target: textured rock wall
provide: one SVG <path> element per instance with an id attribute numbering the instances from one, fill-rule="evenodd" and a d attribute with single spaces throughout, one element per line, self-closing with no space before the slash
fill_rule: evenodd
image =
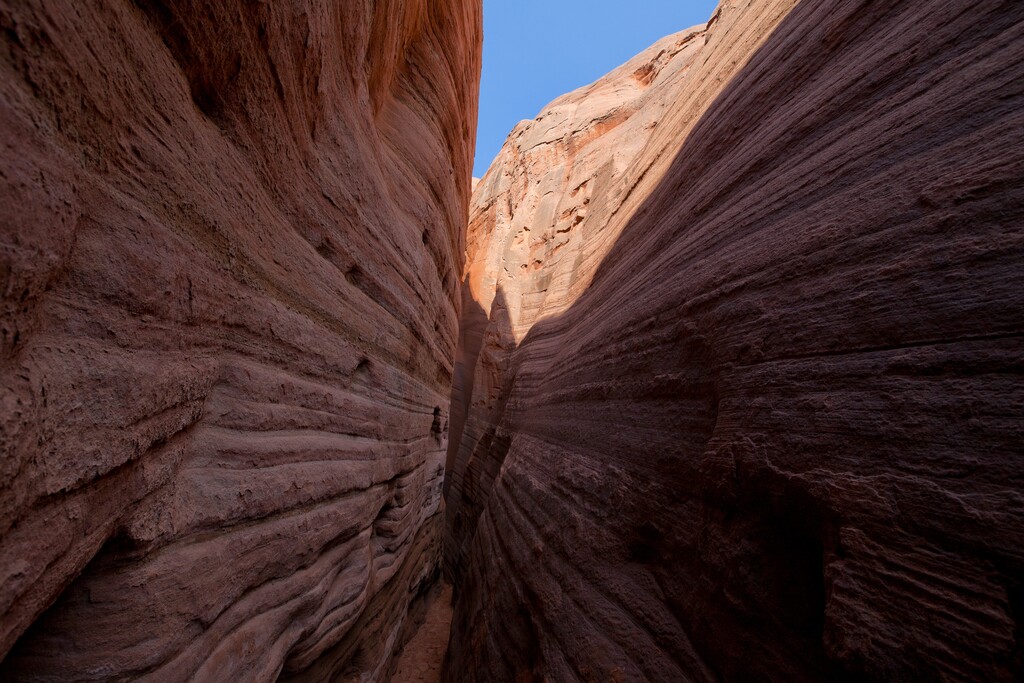
<path id="1" fill-rule="evenodd" d="M 481 29 L 479 1 L 273 2 L 176 0 L 0 1 L 0 294 L 2 317 L 0 359 L 0 678 L 16 680 L 380 680 L 404 637 L 409 604 L 437 570 L 440 550 L 440 494 L 476 109 Z"/>
<path id="2" fill-rule="evenodd" d="M 468 236 L 459 348 L 456 356 L 448 461 L 451 474 L 446 483 L 452 536 L 448 562 L 456 572 L 461 563 L 454 557 L 464 551 L 502 458 L 475 457 L 481 442 L 487 451 L 509 390 L 508 360 L 537 319 L 562 313 L 573 303 L 582 270 L 594 268 L 615 237 L 606 227 L 610 207 L 621 200 L 622 179 L 652 135 L 706 44 L 704 26 L 669 36 L 596 83 L 554 101 L 533 121 L 523 121 L 514 129 L 482 185 L 475 186 Z"/>
<path id="3" fill-rule="evenodd" d="M 758 0 L 724 1 L 707 26 L 672 36 L 596 84 L 557 100 L 534 121 L 520 124 L 473 194 L 449 452 L 446 559 L 458 593 L 447 673 L 451 681 L 916 680 L 1019 680 L 1023 677 L 1024 573 L 1024 343 L 1024 5 L 1013 0 Z"/>

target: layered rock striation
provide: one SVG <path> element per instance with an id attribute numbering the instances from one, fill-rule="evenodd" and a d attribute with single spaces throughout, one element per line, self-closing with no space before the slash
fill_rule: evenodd
<path id="1" fill-rule="evenodd" d="M 0 678 L 14 680 L 155 680 L 164 681 L 383 680 L 407 632 L 409 606 L 437 572 L 440 550 L 440 500 L 479 74 L 481 19 L 477 0 L 271 3 L 176 0 L 0 1 L 0 206 L 0 306 Z"/>
<path id="2" fill-rule="evenodd" d="M 706 26 L 671 36 L 598 82 L 553 102 L 536 120 L 519 124 L 473 194 L 448 455 L 446 561 L 458 594 L 446 675 L 451 681 L 1018 680 L 1023 676 L 1024 572 L 1024 380 L 1024 6 L 1011 0 L 856 2 L 837 0 L 724 1 Z"/>

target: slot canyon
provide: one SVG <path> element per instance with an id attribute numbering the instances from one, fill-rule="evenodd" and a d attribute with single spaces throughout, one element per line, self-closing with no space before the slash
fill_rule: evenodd
<path id="1" fill-rule="evenodd" d="M 562 96 L 514 128 L 483 178 L 472 178 L 484 36 L 482 0 L 0 0 L 0 307 L 0 681 L 485 683 L 1024 681 L 1024 4 L 1019 0 L 722 0 L 706 23 L 670 34 L 596 82 Z"/>

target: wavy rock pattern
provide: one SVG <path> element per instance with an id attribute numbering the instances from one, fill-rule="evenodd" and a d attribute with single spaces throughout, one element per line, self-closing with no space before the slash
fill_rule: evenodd
<path id="1" fill-rule="evenodd" d="M 451 681 L 1020 680 L 1024 677 L 1024 461 L 1024 381 L 1024 5 L 1013 0 L 724 1 L 707 26 L 672 36 L 597 83 L 557 100 L 534 121 L 519 124 L 473 195 L 449 448 L 446 563 L 458 583 L 448 674 Z"/>
<path id="2" fill-rule="evenodd" d="M 406 634 L 406 613 L 423 585 L 437 573 L 440 550 L 440 500 L 448 398 L 457 333 L 459 271 L 469 194 L 481 40 L 480 6 L 475 0 L 269 3 L 184 0 L 0 1 L 0 165 L 2 337 L 0 349 L 0 655 L 3 680 L 381 680 Z"/>

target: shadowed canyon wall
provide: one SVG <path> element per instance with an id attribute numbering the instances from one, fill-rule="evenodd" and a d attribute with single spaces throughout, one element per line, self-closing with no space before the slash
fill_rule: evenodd
<path id="1" fill-rule="evenodd" d="M 448 454 L 446 562 L 458 593 L 446 674 L 449 681 L 1021 680 L 1024 676 L 1024 460 L 1024 227 L 1024 5 L 1014 0 L 725 0 L 707 25 L 671 36 L 598 82 L 555 101 L 535 120 L 519 124 L 473 194 Z"/>
<path id="2" fill-rule="evenodd" d="M 2 339 L 0 354 L 0 678 L 7 680 L 385 680 L 395 651 L 407 636 L 410 604 L 439 571 L 441 487 L 479 80 L 481 13 L 479 0 L 380 0 L 275 2 L 167 0 L 4 0 L 0 2 L 0 164 Z"/>

